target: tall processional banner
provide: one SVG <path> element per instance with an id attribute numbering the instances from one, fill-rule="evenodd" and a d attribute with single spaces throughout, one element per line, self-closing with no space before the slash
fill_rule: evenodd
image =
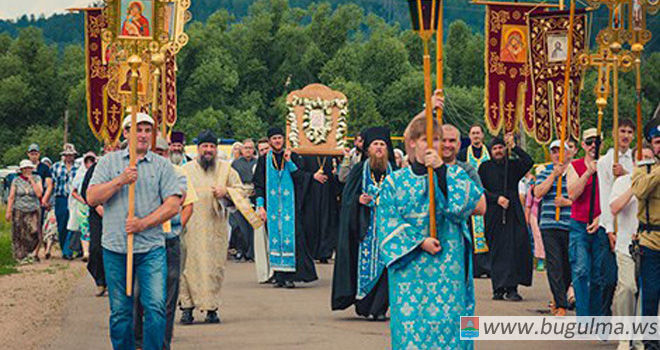
<path id="1" fill-rule="evenodd" d="M 85 44 L 86 78 L 87 117 L 90 128 L 95 137 L 100 141 L 110 143 L 115 142 L 119 137 L 121 133 L 120 129 L 123 112 L 121 102 L 108 95 L 108 83 L 110 76 L 109 62 L 111 54 L 102 40 L 102 32 L 107 26 L 107 22 L 104 17 L 102 8 L 90 8 L 85 10 Z"/>
<path id="2" fill-rule="evenodd" d="M 550 12 L 531 14 L 529 20 L 531 71 L 534 96 L 533 103 L 534 117 L 534 137 L 539 144 L 546 144 L 552 141 L 553 133 L 559 137 L 564 107 L 564 82 L 568 52 L 567 37 L 569 22 L 569 11 L 554 11 Z M 569 107 L 567 119 L 567 135 L 579 141 L 580 137 L 579 96 L 583 71 L 577 58 L 580 52 L 585 49 L 586 27 L 586 16 L 583 10 L 577 10 L 574 18 L 573 35 L 573 43 L 570 74 Z"/>
<path id="3" fill-rule="evenodd" d="M 528 55 L 529 43 L 529 36 L 527 22 L 528 14 L 539 13 L 544 9 L 518 3 L 508 5 L 488 4 L 486 8 L 485 33 L 485 119 L 487 127 L 492 134 L 498 134 L 503 128 L 507 133 L 516 130 L 521 122 L 526 132 L 532 133 L 534 126 L 534 117 L 532 101 L 533 95 L 531 80 L 531 72 Z"/>

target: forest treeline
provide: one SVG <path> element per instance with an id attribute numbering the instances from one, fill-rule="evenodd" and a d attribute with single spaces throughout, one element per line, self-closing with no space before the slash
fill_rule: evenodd
<path id="1" fill-rule="evenodd" d="M 178 55 L 178 128 L 191 135 L 209 127 L 224 138 L 260 137 L 269 125 L 284 125 L 285 108 L 284 99 L 289 92 L 318 81 L 345 92 L 349 100 L 349 130 L 351 134 L 368 125 L 384 124 L 392 128 L 394 134 L 400 134 L 409 120 L 423 107 L 422 45 L 417 35 L 405 27 L 368 9 L 368 3 L 376 7 L 376 2 L 360 1 L 335 6 L 332 2 L 314 3 L 304 7 L 295 6 L 298 0 L 260 0 L 256 1 L 231 1 L 233 7 L 246 6 L 242 16 L 224 9 L 216 11 L 204 20 L 195 20 L 186 28 L 191 40 Z M 0 134 L 0 162 L 5 165 L 18 162 L 30 142 L 40 142 L 48 155 L 57 156 L 61 146 L 65 109 L 69 112 L 69 138 L 79 149 L 86 150 L 100 146 L 87 127 L 85 97 L 84 54 L 80 43 L 57 43 L 46 37 L 46 29 L 29 26 L 15 33 L 7 32 L 0 34 Z M 446 106 L 444 115 L 446 121 L 455 124 L 465 133 L 472 123 L 483 123 L 484 47 L 483 33 L 462 19 L 447 24 L 444 48 Z M 660 100 L 660 52 L 647 52 L 643 62 L 643 109 L 647 118 Z M 594 95 L 595 73 L 589 70 L 581 97 L 582 127 L 595 125 L 596 108 Z M 632 117 L 635 109 L 634 77 L 633 73 L 621 73 L 619 111 L 622 117 Z M 542 150 L 529 139 L 528 145 L 538 160 L 542 160 Z M 605 114 L 604 131 L 611 127 L 611 108 Z M 82 17 L 74 27 L 82 34 Z M 467 20 L 484 16 L 462 15 Z M 195 0 L 192 5 L 201 5 L 206 0 Z"/>

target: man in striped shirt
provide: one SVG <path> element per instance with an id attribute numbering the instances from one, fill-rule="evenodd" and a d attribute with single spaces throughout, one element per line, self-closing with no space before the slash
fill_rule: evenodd
<path id="1" fill-rule="evenodd" d="M 552 164 L 548 165 L 537 177 L 534 193 L 535 197 L 542 200 L 540 209 L 539 224 L 546 255 L 547 276 L 553 297 L 553 314 L 557 316 L 565 316 L 568 305 L 567 292 L 571 282 L 571 267 L 569 261 L 569 225 L 572 201 L 568 199 L 566 174 L 567 166 L 572 159 L 573 154 L 565 144 L 565 153 L 564 162 L 560 163 L 559 155 L 561 144 L 559 140 L 554 140 L 550 146 Z M 562 180 L 561 197 L 557 198 L 557 181 L 560 176 Z M 558 222 L 556 219 L 556 207 L 560 207 L 560 217 Z"/>

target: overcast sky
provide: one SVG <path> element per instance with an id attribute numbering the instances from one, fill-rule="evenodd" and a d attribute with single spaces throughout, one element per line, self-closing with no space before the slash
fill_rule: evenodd
<path id="1" fill-rule="evenodd" d="M 66 8 L 75 7 L 84 7 L 94 2 L 93 0 L 0 0 L 0 19 L 15 19 L 25 14 L 38 16 L 42 14 L 48 16 L 54 13 L 64 13 Z"/>

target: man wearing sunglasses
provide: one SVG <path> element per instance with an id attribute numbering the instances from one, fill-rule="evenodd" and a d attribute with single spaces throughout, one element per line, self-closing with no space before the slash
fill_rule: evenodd
<path id="1" fill-rule="evenodd" d="M 604 281 L 602 267 L 603 257 L 607 247 L 607 239 L 603 229 L 599 225 L 600 207 L 598 181 L 597 175 L 596 146 L 598 135 L 595 128 L 584 130 L 581 145 L 585 153 L 584 158 L 574 160 L 570 165 L 567 175 L 567 187 L 569 198 L 572 202 L 569 239 L 569 260 L 571 265 L 573 284 L 576 296 L 576 310 L 577 316 L 598 316 L 601 311 Z M 591 204 L 592 191 L 595 191 L 594 200 Z M 593 209 L 593 215 L 589 214 Z"/>

